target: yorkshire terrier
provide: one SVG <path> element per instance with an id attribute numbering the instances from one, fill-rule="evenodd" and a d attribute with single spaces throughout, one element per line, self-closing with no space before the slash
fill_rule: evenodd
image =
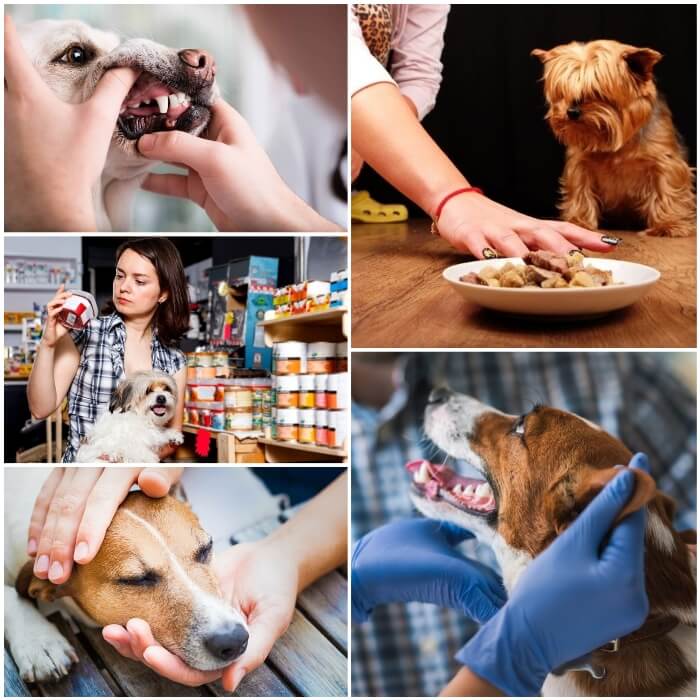
<path id="1" fill-rule="evenodd" d="M 530 52 L 544 63 L 544 91 L 549 108 L 546 117 L 557 139 L 566 146 L 566 163 L 560 180 L 562 199 L 559 208 L 564 219 L 590 229 L 597 229 L 602 215 L 633 215 L 644 222 L 646 234 L 658 236 L 688 236 L 694 234 L 696 205 L 693 187 L 693 170 L 689 167 L 685 150 L 674 127 L 670 110 L 662 96 L 657 92 L 653 72 L 654 66 L 663 56 L 651 48 L 639 48 L 609 40 L 599 40 L 587 43 L 574 42 L 547 50 L 537 49 Z"/>

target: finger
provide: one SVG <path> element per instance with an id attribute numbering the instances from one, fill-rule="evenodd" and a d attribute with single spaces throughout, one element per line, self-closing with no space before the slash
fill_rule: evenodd
<path id="1" fill-rule="evenodd" d="M 90 493 L 98 479 L 102 470 L 98 468 L 83 468 L 75 469 L 68 489 L 61 495 L 59 504 L 60 510 L 55 524 L 50 551 L 50 561 L 49 578 L 53 584 L 63 583 L 68 580 L 72 570 L 73 557 L 77 531 Z"/>
<path id="2" fill-rule="evenodd" d="M 137 148 L 140 154 L 146 158 L 165 161 L 169 163 L 176 162 L 183 163 L 188 167 L 192 168 L 201 174 L 211 169 L 212 162 L 215 156 L 215 148 L 217 144 L 181 131 L 164 131 L 144 135 L 137 141 Z"/>
<path id="3" fill-rule="evenodd" d="M 115 122 L 125 97 L 139 76 L 141 72 L 129 67 L 118 67 L 106 71 L 97 84 L 92 96 L 87 103 L 91 109 L 97 109 L 102 113 L 113 115 Z"/>
<path id="4" fill-rule="evenodd" d="M 210 107 L 212 115 L 212 120 L 208 129 L 211 134 L 218 135 L 223 142 L 231 145 L 256 139 L 251 128 L 242 115 L 223 99 L 219 98 L 214 105 Z M 225 131 L 224 135 L 218 132 Z"/>
<path id="5" fill-rule="evenodd" d="M 489 230 L 485 230 L 486 237 L 492 247 L 505 257 L 524 257 L 528 252 L 528 248 L 515 231 L 507 229 L 495 229 Z"/>
<path id="6" fill-rule="evenodd" d="M 555 230 L 544 227 L 537 227 L 533 229 L 520 231 L 521 239 L 526 242 L 529 248 L 533 250 L 546 250 L 564 256 L 570 253 L 574 247 L 571 241 L 570 241 Z"/>
<path id="7" fill-rule="evenodd" d="M 451 546 L 458 544 L 468 539 L 474 538 L 475 536 L 472 532 L 448 521 L 439 521 L 439 530 L 444 536 L 447 543 Z"/>
<path id="8" fill-rule="evenodd" d="M 191 687 L 195 687 L 215 680 L 220 677 L 222 671 L 199 671 L 188 666 L 178 657 L 172 654 L 161 646 L 155 645 L 147 648 L 143 654 L 143 662 L 160 675 L 171 680 Z"/>
<path id="9" fill-rule="evenodd" d="M 132 618 L 127 623 L 126 628 L 130 636 L 130 643 L 131 649 L 138 659 L 142 659 L 145 649 L 158 644 L 153 635 L 150 626 L 146 621 L 136 618 Z"/>
<path id="10" fill-rule="evenodd" d="M 112 520 L 117 509 L 126 496 L 138 476 L 139 468 L 105 468 L 89 496 L 76 538 L 75 561 L 81 564 L 86 564 L 93 559 L 100 547 L 107 529 Z"/>
<path id="11" fill-rule="evenodd" d="M 481 624 L 485 623 L 495 615 L 505 603 L 505 600 L 499 604 L 495 604 L 493 600 L 488 595 L 477 589 L 472 591 L 468 605 L 464 605 L 464 612 L 467 616 Z"/>
<path id="12" fill-rule="evenodd" d="M 651 475 L 651 470 L 648 458 L 646 454 L 641 452 L 635 454 L 630 461 L 628 466 L 632 468 L 636 468 L 641 470 Z"/>
<path id="13" fill-rule="evenodd" d="M 22 45 L 17 31 L 13 21 L 9 15 L 5 15 L 4 38 L 4 70 L 5 84 L 9 92 L 21 92 L 25 95 L 51 94 L 46 85 L 37 72 Z"/>
<path id="14" fill-rule="evenodd" d="M 122 655 L 133 660 L 141 660 L 131 651 L 130 639 L 130 635 L 128 631 L 119 625 L 113 624 L 103 628 L 102 633 L 103 638 Z"/>
<path id="15" fill-rule="evenodd" d="M 33 556 L 37 553 L 38 545 L 51 501 L 56 490 L 64 475 L 65 468 L 54 468 L 48 478 L 44 483 L 36 499 L 33 511 L 30 518 L 30 523 L 28 533 L 28 543 L 27 550 L 29 555 Z"/>
<path id="16" fill-rule="evenodd" d="M 619 238 L 596 232 L 593 232 L 568 222 L 552 221 L 546 221 L 546 223 L 572 243 L 578 247 L 600 252 L 612 252 L 620 242 Z"/>
<path id="17" fill-rule="evenodd" d="M 631 570 L 643 577 L 644 573 L 644 561 L 645 549 L 644 545 L 646 521 L 646 509 L 642 508 L 627 516 L 613 529 L 609 540 L 601 555 L 601 560 L 613 562 L 617 566 L 621 557 L 631 566 Z"/>
<path id="18" fill-rule="evenodd" d="M 459 231 L 454 235 L 446 236 L 446 240 L 456 249 L 461 252 L 469 253 L 478 259 L 488 259 L 498 257 L 496 251 L 492 249 L 491 245 L 480 231 L 471 229 L 466 231 Z"/>
<path id="19" fill-rule="evenodd" d="M 149 174 L 145 180 L 141 183 L 141 188 L 147 191 L 166 196 L 181 197 L 179 198 L 189 199 L 188 184 L 188 176 L 175 174 Z"/>
<path id="20" fill-rule="evenodd" d="M 138 478 L 138 482 L 139 486 L 144 493 L 150 497 L 159 498 L 167 495 L 171 487 L 178 482 L 183 472 L 183 468 L 173 467 L 164 467 L 162 468 L 147 468 L 141 471 Z"/>

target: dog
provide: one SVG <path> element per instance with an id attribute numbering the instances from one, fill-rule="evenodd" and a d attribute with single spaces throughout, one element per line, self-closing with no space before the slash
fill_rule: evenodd
<path id="1" fill-rule="evenodd" d="M 52 682 L 64 677 L 78 658 L 72 646 L 44 615 L 57 610 L 90 626 L 123 625 L 131 618 L 138 617 L 149 623 L 156 639 L 171 652 L 193 667 L 204 671 L 224 668 L 245 651 L 248 641 L 248 627 L 243 615 L 223 600 L 212 565 L 212 539 L 202 528 L 189 506 L 170 495 L 160 499 L 150 498 L 138 491 L 130 493 L 117 511 L 96 557 L 87 565 L 75 565 L 68 581 L 59 586 L 33 576 L 33 564 L 26 552 L 27 532 L 34 502 L 51 469 L 7 468 L 5 474 L 5 639 L 22 678 L 28 682 Z"/>
<path id="2" fill-rule="evenodd" d="M 411 498 L 417 509 L 427 517 L 448 520 L 475 533 L 478 539 L 492 547 L 499 563 L 507 592 L 513 590 L 524 570 L 618 472 L 613 465 L 628 464 L 633 454 L 617 439 L 589 421 L 574 414 L 538 405 L 523 416 L 507 415 L 470 397 L 443 388 L 432 391 L 425 413 L 425 432 L 435 445 L 454 458 L 466 461 L 480 473 L 481 479 L 466 478 L 448 466 L 417 460 L 406 465 L 412 476 Z M 601 679 L 580 670 L 570 670 L 560 675 L 549 674 L 542 691 L 546 696 L 696 696 L 696 555 L 694 531 L 679 533 L 671 525 L 675 506 L 669 497 L 656 491 L 652 477 L 635 469 L 636 491 L 620 517 L 647 504 L 646 555 L 646 585 L 650 606 L 649 616 L 641 628 L 620 640 L 615 654 L 602 649 L 591 651 L 592 669 L 606 669 Z"/>
<path id="3" fill-rule="evenodd" d="M 586 43 L 574 42 L 547 50 L 535 49 L 530 53 L 544 63 L 544 92 L 548 107 L 546 117 L 556 138 L 566 146 L 566 162 L 560 182 L 562 198 L 559 208 L 564 219 L 589 229 L 597 229 L 602 215 L 641 219 L 649 236 L 689 236 L 695 232 L 696 204 L 693 189 L 694 174 L 687 162 L 687 155 L 673 124 L 671 111 L 663 97 L 657 91 L 652 70 L 663 54 L 649 48 L 639 48 L 609 40 L 599 40 Z"/>
<path id="4" fill-rule="evenodd" d="M 90 463 L 101 461 L 136 463 L 155 463 L 160 461 L 159 450 L 170 443 L 180 444 L 184 441 L 181 431 L 165 428 L 175 414 L 177 406 L 177 386 L 171 375 L 158 371 L 145 371 L 136 373 L 120 382 L 112 397 L 108 410 L 100 416 L 77 451 L 75 462 Z"/>
<path id="5" fill-rule="evenodd" d="M 146 39 L 132 39 L 122 42 L 116 34 L 95 29 L 80 21 L 68 20 L 40 20 L 18 26 L 18 31 L 22 44 L 42 78 L 60 99 L 69 103 L 83 103 L 91 97 L 99 80 L 109 68 L 126 65 L 142 72 L 124 100 L 115 126 L 104 169 L 100 180 L 93 189 L 93 202 L 98 229 L 102 231 L 125 231 L 131 228 L 131 199 L 155 161 L 141 157 L 135 145 L 142 134 L 173 129 L 199 136 L 206 128 L 211 116 L 210 108 L 220 94 L 215 80 L 216 66 L 213 57 L 202 49 L 175 50 Z"/>

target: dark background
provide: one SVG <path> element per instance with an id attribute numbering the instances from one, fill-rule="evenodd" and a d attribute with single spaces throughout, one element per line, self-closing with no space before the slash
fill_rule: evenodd
<path id="1" fill-rule="evenodd" d="M 529 55 L 533 48 L 549 49 L 564 42 L 609 39 L 660 51 L 664 56 L 654 69 L 658 87 L 669 103 L 676 127 L 687 145 L 690 165 L 696 164 L 696 5 L 605 5 L 536 5 L 453 5 L 448 16 L 443 55 L 443 81 L 434 110 L 423 121 L 426 129 L 473 185 L 481 187 L 490 198 L 533 216 L 550 217 L 557 216 L 558 180 L 563 168 L 564 148 L 555 139 L 544 119 L 546 109 L 541 80 L 542 63 Z M 362 172 L 353 189 L 369 189 L 373 197 L 382 202 L 410 202 L 373 172 Z M 411 204 L 412 215 L 423 215 L 421 210 Z"/>

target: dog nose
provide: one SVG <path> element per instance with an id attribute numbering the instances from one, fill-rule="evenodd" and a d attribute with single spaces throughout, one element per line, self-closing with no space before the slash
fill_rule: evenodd
<path id="1" fill-rule="evenodd" d="M 162 405 L 166 404 L 167 400 L 165 396 L 166 395 L 160 394 L 156 396 L 156 404 L 158 405 Z"/>
<path id="2" fill-rule="evenodd" d="M 210 652 L 216 657 L 224 661 L 230 661 L 239 657 L 245 650 L 247 646 L 249 635 L 245 628 L 239 624 L 236 625 L 224 631 L 218 632 L 205 639 L 205 645 Z"/>
<path id="3" fill-rule="evenodd" d="M 216 66 L 215 61 L 212 55 L 205 51 L 200 49 L 184 49 L 178 53 L 179 58 L 186 67 L 187 71 L 193 74 L 193 76 L 206 81 L 211 81 L 216 73 Z"/>
<path id="4" fill-rule="evenodd" d="M 581 115 L 581 110 L 578 106 L 574 106 L 567 109 L 567 116 L 572 120 L 578 120 Z"/>
<path id="5" fill-rule="evenodd" d="M 437 404 L 446 403 L 449 399 L 452 393 L 451 390 L 446 387 L 437 387 L 431 391 L 428 401 L 429 404 Z"/>

